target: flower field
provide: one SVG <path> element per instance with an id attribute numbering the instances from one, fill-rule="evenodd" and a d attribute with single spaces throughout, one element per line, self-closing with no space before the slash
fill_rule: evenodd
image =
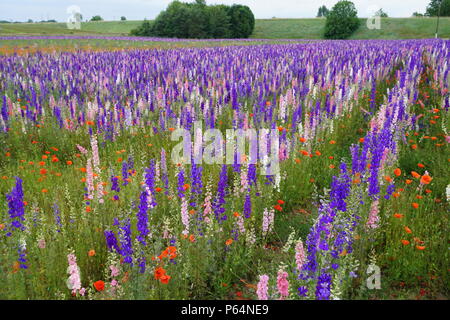
<path id="1" fill-rule="evenodd" d="M 449 40 L 295 41 L 272 43 L 261 40 L 187 44 L 167 47 L 135 48 L 130 44 L 124 51 L 114 48 L 127 39 L 113 38 L 100 41 L 116 41 L 113 49 L 71 48 L 67 50 L 46 50 L 42 47 L 24 51 L 0 50 L 0 299 L 237 299 L 241 300 L 416 299 L 447 299 L 449 295 L 449 228 L 450 108 Z M 256 155 L 230 147 L 232 163 L 226 163 L 224 154 L 212 152 L 215 161 L 191 162 L 199 153 L 208 153 L 208 145 L 197 144 L 206 129 L 233 130 L 275 131 L 277 137 L 275 158 L 280 170 L 265 172 L 266 158 L 259 155 L 262 149 L 274 147 L 272 142 L 258 145 Z M 186 157 L 174 162 L 174 153 L 181 140 L 173 136 L 181 128 L 195 139 Z M 223 149 L 233 136 L 214 143 Z M 0 42 L 15 40 L 3 37 Z"/>

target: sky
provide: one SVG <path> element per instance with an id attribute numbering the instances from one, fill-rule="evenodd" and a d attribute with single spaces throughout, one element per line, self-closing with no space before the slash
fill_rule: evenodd
<path id="1" fill-rule="evenodd" d="M 154 19 L 160 11 L 165 9 L 172 0 L 0 0 L 0 20 L 25 21 L 29 19 L 36 21 L 54 19 L 61 22 L 66 22 L 70 15 L 66 10 L 73 5 L 78 6 L 84 19 L 89 19 L 95 15 L 100 15 L 105 20 L 119 20 L 121 16 L 125 16 L 128 20 Z M 230 4 L 237 3 L 249 6 L 257 19 L 272 18 L 315 18 L 319 6 L 324 5 L 330 8 L 339 0 L 207 0 L 207 4 Z M 414 11 L 424 13 L 430 0 L 353 0 L 358 11 L 358 17 L 368 17 L 377 9 L 382 8 L 391 17 L 410 17 Z"/>

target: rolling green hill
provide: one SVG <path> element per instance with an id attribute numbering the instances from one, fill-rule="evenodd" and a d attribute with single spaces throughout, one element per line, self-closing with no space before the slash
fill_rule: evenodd
<path id="1" fill-rule="evenodd" d="M 83 34 L 128 35 L 130 30 L 138 26 L 143 21 L 103 21 L 99 22 L 86 22 L 82 23 L 81 30 L 72 30 L 68 29 L 65 23 L 34 23 L 0 24 L 0 35 L 28 35 L 37 34 L 44 35 Z M 381 30 L 369 30 L 366 25 L 366 19 L 362 19 L 361 27 L 357 31 L 352 37 L 352 39 L 396 39 L 419 38 L 430 38 L 434 37 L 436 22 L 436 18 L 383 18 L 381 24 Z M 315 18 L 309 19 L 265 19 L 257 20 L 255 30 L 252 36 L 254 38 L 283 39 L 321 39 L 325 24 L 325 19 Z M 450 18 L 441 18 L 440 29 L 440 37 L 445 38 L 450 38 Z"/>

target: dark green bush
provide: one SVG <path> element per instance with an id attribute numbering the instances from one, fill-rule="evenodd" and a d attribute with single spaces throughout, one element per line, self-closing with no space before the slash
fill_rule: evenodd
<path id="1" fill-rule="evenodd" d="M 101 16 L 97 15 L 95 16 L 93 16 L 90 21 L 103 21 L 103 18 Z"/>
<path id="2" fill-rule="evenodd" d="M 360 24 L 360 21 L 357 16 L 357 12 L 354 4 L 350 1 L 339 1 L 331 10 L 328 14 L 327 17 L 324 36 L 328 39 L 346 39 L 352 35 L 358 28 Z"/>
<path id="3" fill-rule="evenodd" d="M 131 31 L 131 35 L 142 36 L 150 36 L 180 38 L 247 38 L 252 34 L 255 24 L 255 19 L 253 14 L 249 7 L 240 5 L 227 6 L 225 5 L 212 5 L 208 6 L 204 0 L 197 0 L 192 3 L 185 3 L 178 1 L 173 1 L 165 10 L 160 13 L 152 24 L 147 21 L 142 25 Z"/>

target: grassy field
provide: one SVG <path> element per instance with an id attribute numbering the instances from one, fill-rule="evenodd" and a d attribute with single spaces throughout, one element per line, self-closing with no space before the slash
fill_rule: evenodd
<path id="1" fill-rule="evenodd" d="M 101 22 L 88 22 L 82 23 L 81 30 L 71 30 L 67 28 L 65 23 L 32 23 L 10 24 L 0 24 L 0 35 L 11 35 L 42 34 L 46 35 L 57 34 L 98 34 L 121 35 L 128 35 L 130 31 L 143 21 L 103 21 Z M 436 19 L 430 18 L 383 18 L 381 24 L 381 30 L 369 30 L 366 25 L 366 19 L 362 19 L 361 27 L 352 37 L 352 39 L 398 39 L 421 38 L 430 38 L 434 37 L 436 23 Z M 269 19 L 257 20 L 255 30 L 251 38 L 288 39 L 318 39 L 322 38 L 325 23 L 324 19 L 313 19 Z M 440 36 L 446 38 L 450 38 L 450 18 L 442 18 L 440 26 Z"/>

